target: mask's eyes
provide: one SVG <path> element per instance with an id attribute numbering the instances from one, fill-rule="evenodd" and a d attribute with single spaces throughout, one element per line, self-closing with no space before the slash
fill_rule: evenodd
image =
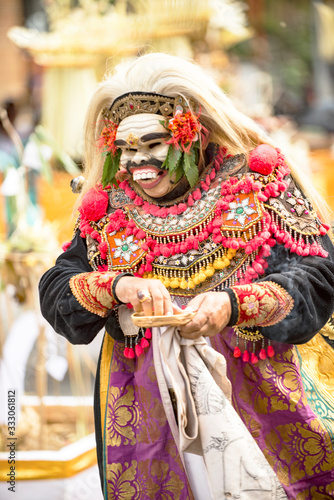
<path id="1" fill-rule="evenodd" d="M 155 143 L 151 143 L 147 146 L 151 149 L 152 149 L 157 146 L 161 145 L 161 142 L 153 142 Z"/>

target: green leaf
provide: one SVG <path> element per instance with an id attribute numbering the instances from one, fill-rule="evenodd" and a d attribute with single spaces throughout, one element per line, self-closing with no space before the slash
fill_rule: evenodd
<path id="1" fill-rule="evenodd" d="M 177 166 L 175 179 L 175 183 L 177 183 L 184 175 L 183 160 L 181 160 L 178 166 Z"/>
<path id="2" fill-rule="evenodd" d="M 195 162 L 196 155 L 195 155 L 194 151 L 192 151 L 188 154 L 184 154 L 184 169 L 186 177 L 191 187 L 194 187 L 199 177 L 198 170 L 197 166 Z"/>
<path id="3" fill-rule="evenodd" d="M 115 176 L 119 167 L 119 163 L 121 154 L 121 150 L 119 148 L 114 156 L 110 153 L 106 156 L 106 160 L 105 160 L 103 168 L 102 183 L 103 188 L 104 188 L 109 184 L 111 184 L 118 185 Z"/>
<path id="4" fill-rule="evenodd" d="M 168 163 L 169 163 L 169 170 L 171 173 L 175 171 L 177 168 L 180 162 L 182 156 L 182 152 L 181 148 L 179 149 L 171 145 L 170 147 Z"/>
<path id="5" fill-rule="evenodd" d="M 103 168 L 102 183 L 103 188 L 105 188 L 107 184 L 108 185 L 110 177 L 111 177 L 112 165 L 112 159 L 111 154 L 108 154 L 106 157 Z"/>

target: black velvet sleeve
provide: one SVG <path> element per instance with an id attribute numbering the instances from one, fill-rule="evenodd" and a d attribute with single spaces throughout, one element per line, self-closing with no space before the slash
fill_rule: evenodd
<path id="1" fill-rule="evenodd" d="M 87 251 L 85 242 L 77 232 L 70 248 L 65 252 L 59 256 L 54 267 L 47 271 L 42 277 L 39 284 L 40 302 L 42 314 L 45 318 L 52 326 L 56 332 L 62 335 L 73 344 L 86 344 L 92 341 L 97 334 L 105 325 L 108 318 L 103 318 L 86 310 L 77 300 L 70 290 L 69 282 L 71 277 L 80 273 L 92 271 L 87 259 Z"/>
<path id="2" fill-rule="evenodd" d="M 258 328 L 263 335 L 272 340 L 294 344 L 306 343 L 324 326 L 334 311 L 334 248 L 328 236 L 321 238 L 323 247 L 330 255 L 326 258 L 314 256 L 303 257 L 290 253 L 283 245 L 277 245 L 272 248 L 272 253 L 268 260 L 268 266 L 265 276 L 256 282 L 272 281 L 284 288 L 292 297 L 294 301 L 294 307 L 288 316 L 278 323 L 272 326 Z M 232 325 L 236 322 L 238 315 L 238 305 L 232 290 L 228 290 L 232 303 Z"/>

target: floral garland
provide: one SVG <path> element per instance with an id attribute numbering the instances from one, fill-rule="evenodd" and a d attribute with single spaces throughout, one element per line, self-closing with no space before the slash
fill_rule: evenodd
<path id="1" fill-rule="evenodd" d="M 200 182 L 198 187 L 191 191 L 186 200 L 183 201 L 168 208 L 166 207 L 161 207 L 151 202 L 151 203 L 143 200 L 130 185 L 128 179 L 122 182 L 118 185 L 132 201 L 137 206 L 141 206 L 145 214 L 149 214 L 158 217 L 165 218 L 169 215 L 179 215 L 186 211 L 188 207 L 194 206 L 195 202 L 201 199 L 204 191 L 208 191 L 219 170 L 224 159 L 230 157 L 226 155 L 226 148 L 220 148 L 217 153 L 212 167 L 208 171 L 205 177 Z"/>
<path id="2" fill-rule="evenodd" d="M 300 238 L 296 241 L 289 231 L 278 225 L 268 211 L 264 211 L 255 235 L 243 231 L 243 237 L 235 235 L 233 231 L 224 230 L 223 213 L 229 211 L 231 204 L 235 202 L 237 195 L 241 192 L 246 193 L 254 192 L 259 200 L 263 202 L 272 197 L 277 197 L 289 187 L 284 178 L 291 172 L 279 150 L 275 150 L 277 158 L 272 170 L 276 169 L 274 179 L 265 185 L 261 182 L 255 180 L 251 174 L 242 178 L 232 177 L 222 183 L 221 188 L 221 198 L 217 203 L 214 215 L 201 229 L 195 228 L 180 240 L 182 241 L 162 243 L 153 237 L 146 234 L 142 229 L 138 228 L 133 220 L 129 220 L 122 209 L 118 209 L 112 214 L 108 215 L 109 222 L 106 231 L 112 231 L 125 229 L 125 236 L 133 235 L 136 239 L 141 240 L 141 248 L 147 253 L 145 259 L 138 271 L 139 275 L 153 272 L 152 263 L 159 256 L 169 257 L 179 253 L 186 253 L 190 250 L 199 248 L 199 244 L 211 235 L 214 242 L 234 252 L 241 249 L 247 254 L 253 257 L 252 262 L 244 273 L 240 268 L 236 274 L 241 284 L 250 283 L 265 272 L 266 264 L 265 258 L 270 255 L 270 248 L 277 243 L 283 243 L 290 251 L 299 255 L 316 255 L 327 257 L 327 252 L 315 241 L 309 243 Z M 80 226 L 81 236 L 84 237 L 88 234 L 99 243 L 98 247 L 102 261 L 106 258 L 108 247 L 106 242 L 102 240 L 100 233 L 92 224 L 107 215 L 108 195 L 101 187 L 89 191 L 83 198 L 80 209 L 81 219 Z M 168 208 L 145 202 L 132 190 L 127 181 L 123 181 L 120 186 L 134 203 L 142 207 L 144 213 L 163 218 L 171 214 L 177 215 L 182 213 L 189 207 L 193 206 L 195 201 L 202 197 L 201 189 L 197 188 L 189 194 L 186 201 Z M 208 190 L 212 181 L 215 177 L 226 151 L 222 148 L 218 153 L 213 166 L 200 185 L 203 190 Z M 325 234 L 328 227 L 324 224 L 319 229 L 319 234 Z M 253 156 L 253 162 L 249 165 L 254 172 L 258 166 Z"/>

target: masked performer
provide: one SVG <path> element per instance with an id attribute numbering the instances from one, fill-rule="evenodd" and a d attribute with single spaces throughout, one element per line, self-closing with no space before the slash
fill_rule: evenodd
<path id="1" fill-rule="evenodd" d="M 191 63 L 167 55 L 151 54 L 120 66 L 98 88 L 91 101 L 86 120 L 85 184 L 78 201 L 79 216 L 73 239 L 54 266 L 42 277 L 40 288 L 42 312 L 57 332 L 73 343 L 90 343 L 102 328 L 106 328 L 97 371 L 95 398 L 95 419 L 99 468 L 106 499 L 264 498 L 334 498 L 333 404 L 328 388 L 330 373 L 319 373 L 327 365 L 333 372 L 333 359 L 330 344 L 320 332 L 334 311 L 334 250 L 327 234 L 326 212 L 313 189 L 257 125 L 240 112 L 202 70 Z M 148 315 L 173 317 L 184 312 L 193 317 L 184 325 L 176 328 L 138 328 L 130 321 L 133 311 Z M 269 484 L 261 474 L 268 463 L 271 477 Z M 319 351 L 323 366 L 317 366 Z"/>

